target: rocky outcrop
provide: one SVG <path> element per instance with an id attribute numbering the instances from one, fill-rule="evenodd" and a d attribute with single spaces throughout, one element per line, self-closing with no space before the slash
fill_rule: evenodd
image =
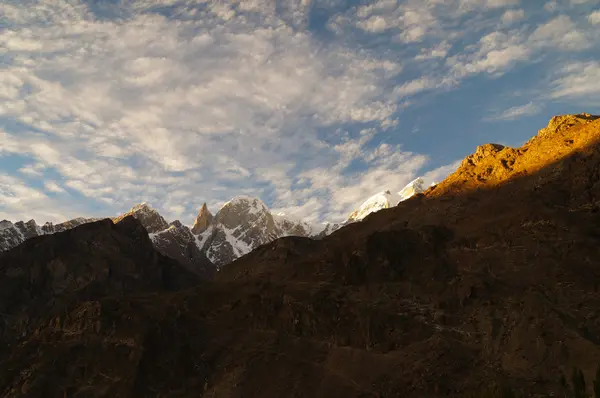
<path id="1" fill-rule="evenodd" d="M 41 230 L 46 234 L 66 231 L 67 230 L 86 223 L 93 222 L 101 220 L 100 218 L 84 218 L 80 217 L 75 219 L 64 222 L 63 223 L 55 224 L 48 222 L 41 226 Z"/>
<path id="2" fill-rule="evenodd" d="M 212 279 L 217 268 L 214 265 L 200 249 L 195 236 L 190 229 L 177 220 L 170 224 L 169 228 L 161 231 L 150 236 L 155 248 L 162 254 L 178 261 L 189 270 L 197 274 L 206 280 Z"/>
<path id="3" fill-rule="evenodd" d="M 117 222 L 125 217 L 131 216 L 139 220 L 150 235 L 155 248 L 162 254 L 178 261 L 189 270 L 195 273 L 205 279 L 211 279 L 217 269 L 200 249 L 195 237 L 187 226 L 184 226 L 181 222 L 177 220 L 169 224 L 166 221 L 158 212 L 146 203 L 142 204 L 135 206 L 128 212 L 114 219 Z"/>
<path id="4" fill-rule="evenodd" d="M 272 215 L 266 205 L 260 199 L 244 196 L 238 196 L 225 204 L 215 216 L 211 227 L 205 233 L 205 237 L 203 241 L 203 249 L 210 260 L 219 267 L 229 263 L 260 245 L 270 242 L 279 237 L 279 231 Z"/>
<path id="5" fill-rule="evenodd" d="M 6 251 L 22 243 L 27 239 L 37 236 L 46 234 L 50 234 L 67 230 L 82 224 L 99 220 L 100 219 L 88 218 L 89 219 L 79 218 L 57 224 L 47 223 L 40 227 L 34 220 L 30 220 L 27 222 L 20 221 L 13 224 L 12 222 L 6 220 L 0 221 L 0 251 Z"/>
<path id="6" fill-rule="evenodd" d="M 278 237 L 291 236 L 311 237 L 315 234 L 316 230 L 314 225 L 304 221 L 294 218 L 288 216 L 282 213 L 273 216 L 274 221 L 276 225 L 277 233 Z"/>
<path id="7" fill-rule="evenodd" d="M 213 220 L 213 216 L 208 209 L 206 203 L 204 203 L 192 227 L 191 231 L 194 235 L 198 235 L 204 232 L 208 229 L 211 224 Z"/>
<path id="8" fill-rule="evenodd" d="M 198 237 L 202 244 L 203 250 L 211 261 L 219 267 L 223 266 L 248 253 L 261 245 L 265 244 L 282 237 L 290 236 L 311 237 L 317 239 L 321 238 L 340 226 L 329 224 L 320 228 L 310 223 L 281 214 L 273 215 L 264 202 L 257 198 L 245 196 L 238 196 L 228 202 L 218 211 L 208 229 Z"/>
<path id="9" fill-rule="evenodd" d="M 506 183 L 516 176 L 531 174 L 544 168 L 547 173 L 561 173 L 560 165 L 562 160 L 569 155 L 583 151 L 596 139 L 596 127 L 600 117 L 588 114 L 566 115 L 553 117 L 546 128 L 540 130 L 537 136 L 531 139 L 521 148 L 511 148 L 496 144 L 487 144 L 478 147 L 475 153 L 464 159 L 457 170 L 441 183 L 426 191 L 431 195 L 444 195 L 472 190 L 482 189 Z M 540 181 L 547 178 L 545 174 L 539 176 Z"/>
<path id="10" fill-rule="evenodd" d="M 146 203 L 142 203 L 121 216 L 112 219 L 116 224 L 130 217 L 136 218 L 150 235 L 155 248 L 164 255 L 178 261 L 190 271 L 205 279 L 211 279 L 216 271 L 215 267 L 200 249 L 195 236 L 191 232 L 189 228 L 176 221 L 170 224 L 155 210 Z M 8 250 L 22 243 L 29 238 L 66 231 L 81 225 L 97 221 L 99 219 L 87 218 L 78 218 L 66 222 L 57 224 L 47 223 L 40 228 L 33 219 L 26 223 L 20 222 L 13 224 L 5 220 L 0 225 L 0 251 Z"/>
<path id="11" fill-rule="evenodd" d="M 574 126 L 582 124 L 587 124 L 593 122 L 599 118 L 600 116 L 597 116 L 586 113 L 570 115 L 564 115 L 556 116 L 552 118 L 547 126 L 539 131 L 537 136 L 532 139 L 541 138 L 551 138 L 555 134 L 569 129 Z"/>
<path id="12" fill-rule="evenodd" d="M 150 207 L 147 203 L 142 203 L 135 206 L 129 211 L 113 219 L 114 222 L 118 222 L 124 218 L 130 216 L 132 216 L 140 221 L 148 233 L 156 233 L 169 227 L 169 225 L 165 219 L 154 209 Z"/>

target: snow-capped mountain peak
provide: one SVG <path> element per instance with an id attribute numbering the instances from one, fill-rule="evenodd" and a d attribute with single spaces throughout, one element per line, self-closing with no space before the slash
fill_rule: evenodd
<path id="1" fill-rule="evenodd" d="M 244 195 L 240 195 L 233 198 L 229 201 L 224 204 L 219 211 L 220 214 L 224 209 L 231 208 L 243 209 L 243 211 L 251 215 L 269 212 L 269 210 L 267 206 L 261 199 Z"/>
<path id="2" fill-rule="evenodd" d="M 406 185 L 403 189 L 396 193 L 389 190 L 382 191 L 374 195 L 361 204 L 358 209 L 351 213 L 346 223 L 360 221 L 370 214 L 377 211 L 395 206 L 400 202 L 408 199 L 418 193 L 424 192 L 424 178 L 418 177 Z"/>
<path id="3" fill-rule="evenodd" d="M 421 193 L 425 191 L 425 183 L 422 177 L 419 177 L 407 184 L 399 193 L 401 197 L 400 201 L 408 199 L 416 194 Z"/>
<path id="4" fill-rule="evenodd" d="M 423 179 L 417 178 L 404 187 L 400 192 L 384 190 L 371 197 L 352 213 L 346 222 L 334 224 L 330 223 L 314 224 L 298 217 L 280 212 L 273 214 L 261 199 L 245 195 L 236 196 L 224 204 L 218 212 L 213 216 L 204 202 L 191 229 L 177 220 L 169 223 L 154 209 L 146 202 L 139 203 L 122 215 L 112 218 L 115 223 L 130 215 L 138 219 L 146 229 L 155 247 L 162 253 L 183 263 L 191 270 L 209 276 L 214 268 L 208 259 L 218 267 L 225 265 L 246 254 L 261 245 L 283 236 L 301 236 L 319 239 L 325 237 L 348 223 L 361 220 L 372 212 L 395 206 L 399 202 L 425 190 Z M 40 227 L 33 221 L 12 223 L 6 220 L 0 222 L 0 251 L 9 249 L 19 244 L 29 237 L 63 231 L 97 219 L 78 218 L 59 224 L 46 223 Z"/>
<path id="5" fill-rule="evenodd" d="M 351 213 L 348 219 L 349 222 L 353 222 L 362 220 L 368 215 L 374 212 L 394 206 L 401 200 L 402 196 L 399 194 L 393 193 L 388 190 L 381 192 L 374 195 L 365 201 L 358 209 Z"/>
<path id="6" fill-rule="evenodd" d="M 259 245 L 269 242 L 279 237 L 277 226 L 266 204 L 260 199 L 247 196 L 237 196 L 224 204 L 214 217 L 211 227 L 202 234 L 203 248 L 211 261 L 218 266 L 222 266 L 247 253 Z"/>

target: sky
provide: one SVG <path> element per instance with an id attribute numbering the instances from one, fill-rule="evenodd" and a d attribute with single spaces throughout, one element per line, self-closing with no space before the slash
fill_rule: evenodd
<path id="1" fill-rule="evenodd" d="M 492 142 L 519 147 L 545 125 L 553 115 L 597 111 L 600 106 L 600 0 L 380 0 L 366 1 L 324 0 L 222 0 L 0 0 L 0 219 L 62 222 L 71 218 L 113 216 L 146 201 L 168 219 L 191 224 L 204 201 L 214 214 L 224 202 L 239 194 L 260 197 L 271 209 L 311 221 L 341 221 L 367 197 L 384 190 L 398 190 L 419 175 L 429 182 L 441 180 L 479 145 Z"/>

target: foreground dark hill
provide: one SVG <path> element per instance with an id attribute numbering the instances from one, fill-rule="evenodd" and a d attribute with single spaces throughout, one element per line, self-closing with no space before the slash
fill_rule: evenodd
<path id="1" fill-rule="evenodd" d="M 565 396 L 559 379 L 577 365 L 590 381 L 600 360 L 600 121 L 583 114 L 556 119 L 534 139 L 518 150 L 489 144 L 478 148 L 449 179 L 392 209 L 378 212 L 319 241 L 302 238 L 283 238 L 259 248 L 224 268 L 213 282 L 176 292 L 116 295 L 77 297 L 58 306 L 48 302 L 53 311 L 20 324 L 19 335 L 5 333 L 0 356 L 0 397 L 410 397 L 475 396 L 493 384 L 509 387 L 522 396 Z M 10 252 L 13 263 L 27 268 L 26 256 L 38 256 L 49 264 L 55 254 L 30 246 L 31 254 Z M 28 308 L 32 295 L 14 296 L 0 298 L 0 305 Z M 13 272 L 0 256 L 0 270 L 7 275 Z M 46 243 L 46 236 L 32 242 Z"/>
<path id="2" fill-rule="evenodd" d="M 11 344 L 17 341 L 19 337 L 26 336 L 38 327 L 38 321 L 50 315 L 57 315 L 62 311 L 83 301 L 96 300 L 108 296 L 122 296 L 135 293 L 171 291 L 196 285 L 201 279 L 174 260 L 163 256 L 154 251 L 144 227 L 134 217 L 127 217 L 117 224 L 108 219 L 85 224 L 56 234 L 32 238 L 8 252 L 0 252 L 0 340 Z"/>

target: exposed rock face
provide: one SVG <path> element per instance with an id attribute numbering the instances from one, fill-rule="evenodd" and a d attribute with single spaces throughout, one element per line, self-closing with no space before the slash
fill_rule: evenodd
<path id="1" fill-rule="evenodd" d="M 212 279 L 216 268 L 201 251 L 195 237 L 191 232 L 189 228 L 183 225 L 178 221 L 168 224 L 162 216 L 147 204 L 143 203 L 134 207 L 128 212 L 112 220 L 117 223 L 129 217 L 139 220 L 141 225 L 149 232 L 155 248 L 164 255 L 178 261 L 190 271 L 203 278 Z M 78 218 L 59 224 L 46 223 L 40 228 L 33 219 L 26 223 L 20 222 L 13 224 L 5 220 L 0 225 L 0 251 L 4 251 L 19 245 L 27 239 L 37 236 L 62 232 L 84 224 L 97 221 L 99 219 L 85 218 Z"/>
<path id="2" fill-rule="evenodd" d="M 560 132 L 567 130 L 572 127 L 581 124 L 587 124 L 597 120 L 600 116 L 597 116 L 586 113 L 571 115 L 562 115 L 553 117 L 550 121 L 547 127 L 544 128 L 539 131 L 537 137 L 533 138 L 546 138 Z"/>
<path id="3" fill-rule="evenodd" d="M 249 252 L 260 245 L 270 242 L 280 235 L 272 215 L 266 205 L 260 199 L 243 196 L 238 196 L 225 204 L 219 211 L 214 218 L 212 226 L 207 230 L 203 248 L 209 258 L 215 265 L 220 266 L 230 263 L 235 259 Z"/>
<path id="4" fill-rule="evenodd" d="M 156 233 L 165 229 L 169 227 L 169 225 L 166 221 L 156 210 L 152 208 L 146 203 L 142 203 L 133 207 L 130 211 L 124 214 L 113 219 L 113 221 L 118 222 L 122 219 L 128 216 L 132 216 L 139 220 L 143 226 L 144 226 L 148 233 Z"/>
<path id="5" fill-rule="evenodd" d="M 327 236 L 341 228 L 346 225 L 346 222 L 342 223 L 327 223 L 321 230 L 310 236 L 311 238 L 316 239 L 321 239 Z"/>
<path id="6" fill-rule="evenodd" d="M 0 222 L 0 252 L 8 250 L 20 244 L 31 237 L 63 231 L 88 222 L 98 221 L 98 219 L 88 218 L 90 219 L 79 218 L 58 224 L 47 223 L 40 227 L 34 220 L 30 220 L 27 222 L 20 221 L 13 224 L 10 221 L 4 220 Z"/>
<path id="7" fill-rule="evenodd" d="M 563 173 L 561 160 L 570 155 L 582 151 L 588 151 L 587 147 L 591 145 L 596 138 L 596 127 L 600 117 L 587 114 L 578 115 L 566 115 L 553 117 L 547 127 L 539 131 L 538 135 L 531 139 L 522 148 L 511 148 L 496 144 L 488 144 L 478 147 L 475 153 L 464 159 L 457 171 L 441 183 L 427 190 L 428 194 L 436 196 L 464 191 L 487 188 L 505 183 L 515 176 L 531 174 L 544 168 L 545 172 L 538 177 L 540 183 L 556 173 Z"/>
<path id="8" fill-rule="evenodd" d="M 259 246 L 285 236 L 295 236 L 319 238 L 337 229 L 337 225 L 328 225 L 322 228 L 318 228 L 313 224 L 281 214 L 273 215 L 266 205 L 260 199 L 244 196 L 238 196 L 228 202 L 218 211 L 208 229 L 198 237 L 202 244 L 203 250 L 211 261 L 219 267 L 223 266 L 248 253 Z"/>
<path id="9" fill-rule="evenodd" d="M 308 237 L 312 236 L 315 232 L 315 226 L 307 222 L 297 219 L 291 218 L 284 214 L 276 214 L 278 215 L 273 215 L 274 223 L 275 221 L 278 237 L 291 236 L 295 236 Z"/>
<path id="10" fill-rule="evenodd" d="M 206 231 L 211 224 L 213 220 L 213 216 L 208 209 L 206 203 L 204 203 L 192 227 L 191 231 L 194 235 L 198 235 Z"/>
<path id="11" fill-rule="evenodd" d="M 523 397 L 568 396 L 559 379 L 577 365 L 591 381 L 600 359 L 600 269 L 600 120 L 578 125 L 535 140 L 519 149 L 489 147 L 467 161 L 449 178 L 410 200 L 349 225 L 320 240 L 289 236 L 264 245 L 222 269 L 215 281 L 177 293 L 103 297 L 80 293 L 67 295 L 66 291 L 80 291 L 78 282 L 63 284 L 59 266 L 51 273 L 34 271 L 49 268 L 54 257 L 67 261 L 74 249 L 85 254 L 74 259 L 101 274 L 102 264 L 120 264 L 117 247 L 128 239 L 119 235 L 93 242 L 66 239 L 48 248 L 38 243 L 55 236 L 31 239 L 11 254 L 12 266 L 0 256 L 1 278 L 20 278 L 0 283 L 0 313 L 10 314 L 0 347 L 0 391 L 3 396 L 30 398 L 76 396 L 99 397 L 381 397 L 430 398 L 484 396 L 478 392 L 497 382 L 511 387 Z M 64 309 L 13 320 L 27 302 L 54 302 Z M 138 270 L 135 260 L 106 290 L 119 292 L 118 286 L 140 283 L 140 278 L 124 278 Z M 39 266 L 31 266 L 27 256 L 35 257 L 47 253 Z M 139 245 L 130 241 L 125 254 Z M 147 241 L 144 252 L 152 251 Z"/>
<path id="12" fill-rule="evenodd" d="M 114 219 L 116 223 L 124 217 L 131 216 L 139 220 L 150 235 L 154 247 L 162 254 L 178 261 L 189 270 L 206 279 L 212 279 L 216 268 L 201 250 L 196 241 L 196 237 L 192 233 L 190 229 L 177 220 L 168 225 L 167 221 L 155 210 L 145 203 L 142 204 L 135 206 L 127 213 Z"/>
<path id="13" fill-rule="evenodd" d="M 35 330 L 35 325 L 45 317 L 58 314 L 70 305 L 87 300 L 96 300 L 106 296 L 122 295 L 140 292 L 175 290 L 197 284 L 201 280 L 196 275 L 186 270 L 176 262 L 157 253 L 154 249 L 143 226 L 132 217 L 125 217 L 116 225 L 108 219 L 84 225 L 55 234 L 35 237 L 8 251 L 0 253 L 0 309 L 4 322 L 0 324 L 0 341 L 4 343 L 28 336 Z"/>
<path id="14" fill-rule="evenodd" d="M 189 228 L 185 226 L 177 220 L 170 224 L 169 228 L 161 231 L 150 236 L 155 248 L 161 253 L 178 261 L 189 270 L 199 275 L 204 279 L 209 280 L 213 278 L 216 268 L 212 263 L 200 249 L 196 241 L 196 236 L 192 234 Z"/>
<path id="15" fill-rule="evenodd" d="M 0 224 L 0 251 L 7 250 L 18 245 L 24 241 L 25 239 L 24 233 L 15 225 L 11 221 L 3 220 Z"/>
<path id="16" fill-rule="evenodd" d="M 41 228 L 44 234 L 49 234 L 58 232 L 62 232 L 80 225 L 101 220 L 100 218 L 80 218 L 82 217 L 64 222 L 63 223 L 55 224 L 48 222 L 44 224 Z"/>

